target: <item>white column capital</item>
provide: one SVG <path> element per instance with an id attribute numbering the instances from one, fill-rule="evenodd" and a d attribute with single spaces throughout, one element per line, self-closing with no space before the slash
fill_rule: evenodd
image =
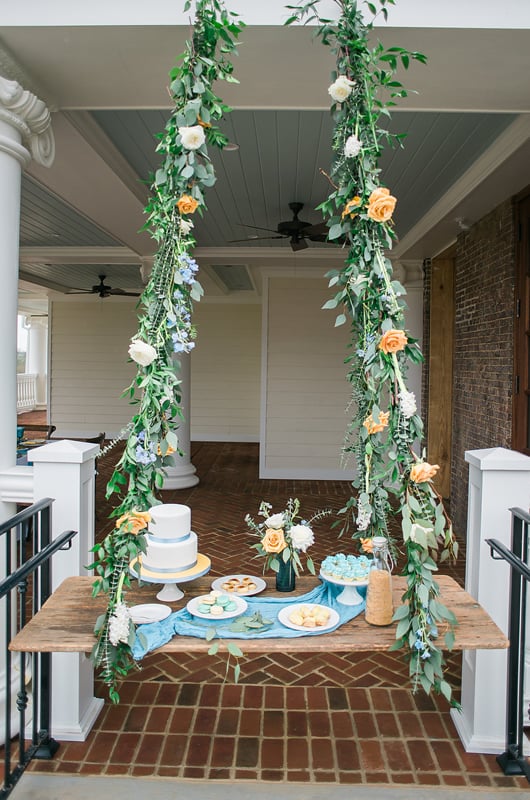
<path id="1" fill-rule="evenodd" d="M 48 167 L 53 163 L 55 152 L 55 145 L 51 122 L 51 114 L 45 103 L 29 91 L 24 89 L 17 81 L 9 80 L 0 75 L 0 120 L 12 126 L 19 134 L 22 144 L 0 133 L 0 151 L 7 152 L 15 158 L 26 168 L 32 158 L 41 165 Z"/>
<path id="2" fill-rule="evenodd" d="M 32 329 L 48 329 L 48 315 L 25 315 L 25 324 L 27 328 Z"/>
<path id="3" fill-rule="evenodd" d="M 393 273 L 394 278 L 404 285 L 415 286 L 421 285 L 423 282 L 423 262 L 420 260 L 400 260 L 392 261 Z"/>

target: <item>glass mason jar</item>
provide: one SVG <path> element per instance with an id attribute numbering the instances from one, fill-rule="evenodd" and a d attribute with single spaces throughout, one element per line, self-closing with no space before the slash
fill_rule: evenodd
<path id="1" fill-rule="evenodd" d="M 370 624 L 377 626 L 386 626 L 391 624 L 393 613 L 391 570 L 393 565 L 388 546 L 388 540 L 384 537 L 373 537 L 373 563 L 369 573 L 366 600 L 365 620 Z"/>

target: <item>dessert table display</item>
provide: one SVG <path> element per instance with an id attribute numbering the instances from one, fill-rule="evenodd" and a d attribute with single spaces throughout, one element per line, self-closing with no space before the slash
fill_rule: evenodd
<path id="1" fill-rule="evenodd" d="M 94 643 L 94 623 L 97 616 L 105 611 L 106 601 L 104 596 L 92 597 L 93 577 L 72 577 L 65 580 L 37 613 L 10 643 L 10 650 L 25 652 L 90 652 Z M 362 613 L 334 629 L 317 635 L 309 633 L 287 638 L 265 638 L 257 636 L 239 642 L 245 654 L 270 653 L 274 651 L 291 652 L 354 652 L 387 651 L 395 644 L 395 624 L 385 627 L 374 627 L 367 624 Z M 458 622 L 453 650 L 506 649 L 510 642 L 480 605 L 449 576 L 438 575 L 442 601 L 454 610 Z M 188 635 L 175 635 L 161 646 L 159 652 L 170 653 L 206 653 L 212 641 Z M 133 587 L 126 593 L 129 606 L 154 603 L 155 589 L 151 584 Z M 187 599 L 210 593 L 212 581 L 206 576 L 187 583 Z M 319 581 L 315 577 L 302 576 L 297 582 L 297 588 L 290 596 L 293 601 L 300 601 L 300 596 L 318 588 Z M 393 580 L 394 605 L 399 607 L 406 584 L 406 578 L 395 576 Z M 274 590 L 275 578 L 266 577 L 267 588 L 259 597 L 279 598 Z M 169 604 L 175 612 L 185 607 L 186 599 Z M 229 640 L 220 640 L 220 652 L 227 646 Z M 440 646 L 444 648 L 443 639 L 444 630 L 440 630 Z"/>

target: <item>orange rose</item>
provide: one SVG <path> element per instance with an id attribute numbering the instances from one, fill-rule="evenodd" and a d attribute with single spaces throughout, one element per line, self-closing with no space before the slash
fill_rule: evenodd
<path id="1" fill-rule="evenodd" d="M 408 338 L 403 330 L 391 329 L 383 334 L 378 346 L 384 353 L 393 353 L 404 349 L 408 341 Z"/>
<path id="2" fill-rule="evenodd" d="M 378 433 L 383 431 L 386 426 L 388 426 L 390 412 L 379 412 L 379 422 L 376 423 L 371 413 L 366 419 L 363 424 L 367 430 L 369 434 L 373 434 Z"/>
<path id="3" fill-rule="evenodd" d="M 422 483 L 430 481 L 435 475 L 439 469 L 439 465 L 432 465 L 426 462 L 418 462 L 412 468 L 410 474 L 410 479 L 416 483 Z"/>
<path id="4" fill-rule="evenodd" d="M 368 217 L 377 222 L 385 222 L 391 219 L 397 200 L 396 198 L 392 196 L 388 188 L 379 187 L 373 191 L 368 200 L 367 213 Z"/>
<path id="5" fill-rule="evenodd" d="M 360 538 L 361 546 L 361 550 L 366 553 L 372 553 L 373 551 L 373 539 L 371 538 Z"/>
<path id="6" fill-rule="evenodd" d="M 267 528 L 264 537 L 263 535 L 262 543 L 263 549 L 268 553 L 279 553 L 283 551 L 287 545 L 284 537 L 284 533 L 282 529 Z"/>
<path id="7" fill-rule="evenodd" d="M 116 523 L 116 528 L 123 528 L 125 532 L 133 534 L 138 534 L 140 530 L 146 528 L 151 519 L 149 512 L 134 511 L 130 511 L 121 516 Z"/>
<path id="8" fill-rule="evenodd" d="M 198 201 L 190 195 L 184 194 L 180 198 L 177 202 L 177 207 L 180 214 L 191 214 L 195 212 L 199 205 Z"/>
<path id="9" fill-rule="evenodd" d="M 353 218 L 358 214 L 352 213 L 354 209 L 358 208 L 361 204 L 361 198 L 358 196 L 354 196 L 351 200 L 350 199 L 344 208 L 342 215 L 342 219 L 349 215 Z"/>
<path id="10" fill-rule="evenodd" d="M 175 452 L 175 448 L 171 447 L 173 446 L 168 445 L 166 453 L 163 455 L 168 456 Z M 160 445 L 158 445 L 157 449 L 157 453 L 159 456 L 163 456 L 162 451 Z"/>

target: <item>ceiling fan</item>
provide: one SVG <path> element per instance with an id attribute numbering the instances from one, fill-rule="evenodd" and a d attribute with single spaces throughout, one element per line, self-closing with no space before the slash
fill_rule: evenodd
<path id="1" fill-rule="evenodd" d="M 307 240 L 315 242 L 327 242 L 328 226 L 324 223 L 320 223 L 315 225 L 303 221 L 298 218 L 298 214 L 302 211 L 304 204 L 299 202 L 290 202 L 289 207 L 293 214 L 293 218 L 279 223 L 276 230 L 265 228 L 253 225 L 242 225 L 254 229 L 268 231 L 272 234 L 277 234 L 279 235 L 262 236 L 252 235 L 244 239 L 236 240 L 232 240 L 232 242 L 254 241 L 258 240 L 275 239 L 282 239 L 289 238 L 292 250 L 296 252 L 308 247 Z"/>
<path id="2" fill-rule="evenodd" d="M 114 288 L 105 284 L 106 275 L 99 275 L 99 284 L 94 285 L 89 289 L 79 289 L 69 290 L 66 294 L 97 294 L 101 298 L 105 298 L 112 295 L 123 296 L 133 296 L 138 297 L 141 292 L 129 292 L 119 288 Z"/>

